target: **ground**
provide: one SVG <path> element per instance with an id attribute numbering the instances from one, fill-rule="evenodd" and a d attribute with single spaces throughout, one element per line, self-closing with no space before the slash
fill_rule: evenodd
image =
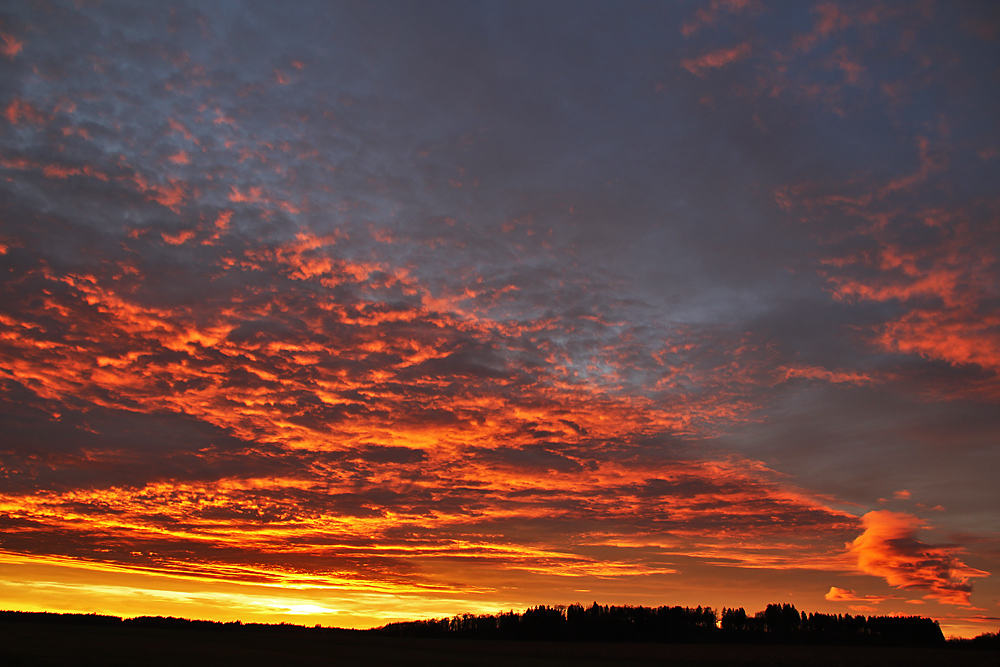
<path id="1" fill-rule="evenodd" d="M 669 665 L 673 667 L 756 666 L 880 667 L 938 665 L 979 667 L 1000 665 L 1000 652 L 971 650 L 953 647 L 931 648 L 890 648 L 589 643 L 533 642 L 398 638 L 353 631 L 253 630 L 207 630 L 109 627 L 39 623 L 0 623 L 0 664 L 7 666 L 24 665 L 186 665 L 241 666 L 285 664 L 305 665 L 482 666 L 523 666 L 562 665 L 578 667 L 622 665 L 639 666 Z"/>

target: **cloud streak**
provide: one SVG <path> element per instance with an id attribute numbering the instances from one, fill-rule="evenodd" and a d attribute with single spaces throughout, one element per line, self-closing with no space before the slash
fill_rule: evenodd
<path id="1" fill-rule="evenodd" d="M 832 586 L 825 596 L 825 600 L 841 602 L 843 601 L 852 602 L 868 602 L 877 604 L 891 598 L 891 596 L 863 595 L 856 594 L 854 590 L 844 589 Z"/>

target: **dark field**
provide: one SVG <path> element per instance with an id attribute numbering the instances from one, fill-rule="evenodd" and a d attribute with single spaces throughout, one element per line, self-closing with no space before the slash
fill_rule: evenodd
<path id="1" fill-rule="evenodd" d="M 385 637 L 363 632 L 333 630 L 319 631 L 264 630 L 214 631 L 187 629 L 108 627 L 39 623 L 0 622 L 0 665 L 231 665 L 243 667 L 280 664 L 309 665 L 504 665 L 571 665 L 575 667 L 619 665 L 722 666 L 798 666 L 803 665 L 857 667 L 916 666 L 1000 666 L 1000 652 L 951 647 L 929 648 L 766 646 L 529 642 Z"/>

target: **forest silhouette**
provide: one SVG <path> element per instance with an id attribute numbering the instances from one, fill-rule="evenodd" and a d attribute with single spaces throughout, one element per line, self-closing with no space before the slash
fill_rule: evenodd
<path id="1" fill-rule="evenodd" d="M 376 630 L 381 633 L 397 636 L 426 637 L 455 637 L 483 639 L 709 643 L 784 643 L 919 646 L 944 644 L 945 638 L 937 622 L 929 618 L 916 616 L 862 616 L 799 612 L 792 604 L 768 604 L 765 610 L 750 615 L 742 608 L 734 609 L 724 608 L 719 616 L 712 608 L 621 606 L 600 605 L 595 602 L 589 608 L 579 604 L 567 606 L 536 606 L 521 612 L 513 611 L 482 615 L 464 614 L 448 618 L 392 623 Z"/>
<path id="2" fill-rule="evenodd" d="M 0 611 L 0 623 L 18 623 L 207 631 L 225 634 L 245 632 L 320 633 L 367 633 L 391 637 L 553 641 L 570 642 L 642 642 L 708 644 L 798 644 L 876 646 L 933 646 L 947 643 L 937 621 L 921 616 L 866 616 L 799 612 L 792 604 L 770 604 L 763 610 L 750 615 L 742 608 L 724 608 L 720 614 L 708 607 L 659 607 L 598 605 L 595 601 L 589 608 L 580 604 L 530 607 L 521 612 L 510 611 L 493 614 L 461 614 L 446 618 L 397 622 L 365 631 L 319 626 L 309 627 L 288 623 L 273 624 L 192 620 L 177 617 L 145 616 L 130 618 L 96 614 L 8 611 Z M 978 648 L 1000 648 L 1000 637 L 995 633 L 986 633 L 965 642 Z"/>

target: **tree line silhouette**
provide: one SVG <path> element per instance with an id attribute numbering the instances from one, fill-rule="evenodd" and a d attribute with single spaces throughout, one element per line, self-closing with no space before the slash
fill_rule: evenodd
<path id="1" fill-rule="evenodd" d="M 720 617 L 712 608 L 620 606 L 599 605 L 595 603 L 588 608 L 579 604 L 552 607 L 541 605 L 518 612 L 512 611 L 482 615 L 464 614 L 448 618 L 392 623 L 377 629 L 382 633 L 395 636 L 456 637 L 483 639 L 517 639 L 540 640 L 723 643 L 793 643 L 903 645 L 931 645 L 944 643 L 945 639 L 937 622 L 929 618 L 913 616 L 861 616 L 800 612 L 791 604 L 768 604 L 766 609 L 751 616 L 742 608 L 735 609 L 723 608 Z"/>
<path id="2" fill-rule="evenodd" d="M 938 623 L 930 618 L 914 616 L 861 616 L 800 612 L 791 604 L 772 604 L 751 616 L 742 608 L 723 608 L 720 615 L 708 607 L 684 607 L 602 606 L 595 603 L 589 607 L 578 604 L 567 606 L 535 606 L 520 612 L 512 611 L 482 615 L 464 614 L 446 618 L 392 623 L 366 632 L 319 626 L 309 627 L 288 623 L 273 624 L 192 620 L 177 617 L 145 616 L 130 618 L 96 614 L 10 611 L 0 611 L 0 623 L 33 623 L 233 632 L 281 632 L 336 633 L 369 632 L 392 636 L 444 638 L 625 642 L 845 644 L 867 645 L 923 646 L 943 644 L 945 640 Z M 1000 633 L 984 633 L 974 639 L 951 642 L 964 647 L 1000 650 Z"/>
<path id="3" fill-rule="evenodd" d="M 152 616 L 143 616 L 128 618 L 92 613 L 31 612 L 3 610 L 0 614 L 0 622 L 42 623 L 61 625 L 80 625 L 106 627 L 126 627 L 220 631 L 290 631 L 295 632 L 320 630 L 324 631 L 347 632 L 339 628 L 309 627 L 288 623 L 271 624 L 257 623 L 245 623 L 241 621 L 220 622 L 205 620 L 194 620 L 176 617 Z"/>

